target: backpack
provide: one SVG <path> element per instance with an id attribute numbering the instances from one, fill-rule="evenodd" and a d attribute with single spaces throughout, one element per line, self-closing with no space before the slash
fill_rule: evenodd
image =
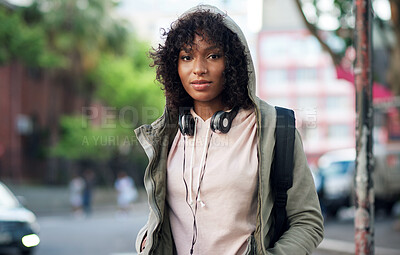
<path id="1" fill-rule="evenodd" d="M 295 120 L 294 111 L 289 109 L 279 107 L 275 107 L 277 115 L 276 119 L 275 140 L 276 138 L 274 151 L 275 150 L 273 162 L 271 168 L 271 175 L 270 180 L 272 188 L 272 192 L 274 197 L 273 214 L 274 218 L 273 233 L 270 243 L 270 247 L 273 247 L 276 242 L 288 228 L 287 216 L 286 214 L 287 190 L 291 188 L 293 183 L 293 157 L 295 134 Z"/>

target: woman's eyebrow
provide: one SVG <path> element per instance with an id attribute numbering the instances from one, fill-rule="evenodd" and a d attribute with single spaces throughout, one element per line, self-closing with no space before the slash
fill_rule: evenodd
<path id="1" fill-rule="evenodd" d="M 221 50 L 221 48 L 219 46 L 215 45 L 213 46 L 208 47 L 204 50 L 210 51 L 208 50 L 215 50 L 213 49 Z"/>
<path id="2" fill-rule="evenodd" d="M 216 49 L 220 51 L 222 50 L 221 47 L 220 47 L 216 45 L 212 45 L 214 46 L 210 46 L 205 49 L 207 51 L 215 50 Z M 182 47 L 181 52 L 183 51 L 187 53 L 189 53 L 193 51 L 193 48 L 191 47 Z"/>
<path id="3" fill-rule="evenodd" d="M 183 51 L 187 53 L 191 52 L 192 50 L 191 46 L 190 48 L 186 47 L 182 47 L 181 52 Z"/>

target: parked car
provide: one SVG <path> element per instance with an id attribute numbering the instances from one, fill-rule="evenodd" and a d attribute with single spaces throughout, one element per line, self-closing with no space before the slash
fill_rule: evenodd
<path id="1" fill-rule="evenodd" d="M 40 242 L 39 235 L 38 237 L 39 226 L 36 220 L 34 213 L 24 207 L 18 200 L 12 192 L 8 189 L 4 183 L 0 182 L 0 254 L 9 254 L 13 250 L 19 250 L 20 253 L 25 255 L 32 254 L 33 250 Z"/>
<path id="2" fill-rule="evenodd" d="M 350 148 L 328 152 L 321 156 L 318 162 L 318 177 L 320 180 L 319 194 L 322 208 L 328 215 L 335 216 L 340 208 L 350 206 L 354 204 L 354 180 L 356 152 L 354 148 Z M 375 209 L 379 210 L 382 209 L 388 214 L 390 214 L 395 203 L 400 200 L 400 152 L 397 148 L 393 149 L 386 147 L 377 146 L 374 150 L 374 170 L 372 174 L 372 178 L 374 187 L 375 199 Z"/>
<path id="3" fill-rule="evenodd" d="M 375 206 L 376 208 L 385 210 L 387 214 L 390 214 L 395 203 L 400 200 L 400 144 L 391 144 L 384 146 L 379 146 L 375 145 L 374 153 L 375 155 L 375 169 L 373 173 L 374 188 L 375 196 Z"/>
<path id="4" fill-rule="evenodd" d="M 340 208 L 350 206 L 352 202 L 354 185 L 353 184 L 356 153 L 354 149 L 347 149 L 343 150 L 331 151 L 320 157 L 318 164 L 319 171 L 318 173 L 320 181 L 318 192 L 320 199 L 322 210 L 331 216 L 335 216 Z"/>

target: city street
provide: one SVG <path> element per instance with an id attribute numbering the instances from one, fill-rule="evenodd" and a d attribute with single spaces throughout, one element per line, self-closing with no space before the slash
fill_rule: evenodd
<path id="1" fill-rule="evenodd" d="M 0 0 L 0 255 L 21 255 L 15 249 L 26 255 L 138 255 L 135 248 L 136 236 L 148 219 L 148 202 L 153 203 L 152 212 L 163 218 L 157 226 L 149 228 L 147 250 L 166 253 L 175 248 L 173 243 L 164 245 L 163 240 L 188 245 L 188 249 L 179 247 L 179 255 L 187 255 L 192 235 L 199 253 L 241 253 L 226 249 L 236 241 L 241 245 L 246 241 L 225 235 L 240 236 L 256 246 L 255 250 L 268 252 L 268 243 L 274 244 L 273 233 L 279 233 L 281 213 L 275 218 L 275 204 L 285 203 L 289 229 L 275 248 L 285 255 L 350 255 L 355 254 L 400 255 L 400 0 L 154 0 Z M 183 231 L 173 232 L 168 216 L 171 210 L 184 224 Z M 281 118 L 279 107 L 288 109 L 290 118 Z M 291 190 L 285 194 L 273 191 L 284 188 L 288 183 Z M 319 208 L 323 208 L 324 220 L 314 214 Z M 315 250 L 317 239 L 322 239 L 322 223 L 325 228 L 323 240 Z M 131 210 L 121 213 L 118 209 L 125 210 L 133 203 Z M 281 178 L 273 178 L 275 173 L 282 173 Z M 254 238 L 246 238 L 254 231 Z"/>
<path id="2" fill-rule="evenodd" d="M 147 215 L 143 211 L 133 212 L 128 215 L 119 215 L 114 211 L 108 210 L 104 212 L 95 212 L 90 218 L 80 217 L 76 217 L 71 215 L 39 217 L 39 223 L 41 226 L 40 238 L 41 236 L 41 243 L 36 252 L 37 255 L 133 255 L 135 237 L 139 230 L 146 220 Z"/>
<path id="3" fill-rule="evenodd" d="M 87 218 L 77 218 L 71 215 L 59 215 L 39 217 L 39 222 L 41 226 L 41 231 L 40 236 L 42 241 L 35 254 L 39 255 L 134 255 L 134 241 L 137 233 L 147 218 L 147 209 L 144 203 L 140 203 L 136 205 L 136 210 L 132 212 L 127 216 L 122 216 L 118 214 L 110 208 L 103 211 L 95 211 L 91 217 Z M 387 218 L 378 216 L 375 226 L 376 239 L 375 243 L 378 248 L 384 247 L 384 250 L 377 249 L 376 254 L 399 254 L 394 249 L 400 250 L 400 231 L 393 231 L 393 225 L 395 218 Z M 326 240 L 323 241 L 329 246 L 340 244 L 340 246 L 352 245 L 354 238 L 354 233 L 353 220 L 345 214 L 350 214 L 349 211 L 343 213 L 342 218 L 338 220 L 327 220 L 326 225 L 325 234 Z M 350 254 L 343 252 L 335 252 L 324 250 L 318 250 L 313 254 L 317 255 L 336 254 Z"/>

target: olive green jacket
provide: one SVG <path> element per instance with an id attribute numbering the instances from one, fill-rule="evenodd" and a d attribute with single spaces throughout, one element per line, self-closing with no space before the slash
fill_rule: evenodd
<path id="1" fill-rule="evenodd" d="M 248 248 L 245 254 L 281 254 L 292 255 L 311 254 L 323 238 L 323 222 L 318 199 L 310 169 L 309 169 L 299 133 L 296 131 L 294 155 L 293 186 L 288 191 L 288 198 L 286 208 L 288 220 L 290 227 L 275 244 L 273 248 L 268 248 L 273 232 L 273 224 L 274 220 L 272 212 L 273 200 L 270 184 L 270 173 L 274 150 L 275 138 L 276 114 L 275 108 L 255 96 L 255 77 L 254 68 L 245 38 L 239 27 L 226 15 L 224 21 L 226 26 L 239 36 L 246 48 L 250 74 L 249 79 L 249 95 L 254 104 L 257 121 L 258 153 L 258 172 L 259 176 L 257 216 L 256 230 L 248 240 Z M 139 232 L 136 243 L 136 248 L 139 254 L 174 254 L 174 243 L 171 231 L 166 200 L 167 182 L 166 183 L 168 153 L 178 130 L 178 121 L 177 114 L 170 111 L 166 108 L 163 115 L 151 125 L 144 125 L 135 130 L 138 139 L 150 160 L 144 176 L 144 182 L 148 197 L 150 212 L 147 224 Z M 209 9 L 213 12 L 223 13 L 214 7 L 206 5 L 200 5 L 188 11 L 189 13 L 199 8 Z M 141 242 L 146 234 L 146 248 L 139 253 Z"/>

